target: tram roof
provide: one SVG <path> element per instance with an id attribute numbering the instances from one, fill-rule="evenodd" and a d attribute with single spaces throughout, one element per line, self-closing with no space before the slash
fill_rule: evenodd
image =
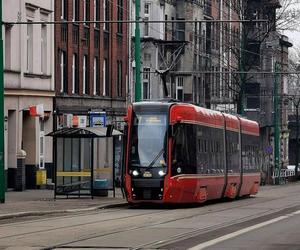
<path id="1" fill-rule="evenodd" d="M 259 133 L 259 126 L 257 122 L 240 117 L 236 115 L 227 114 L 222 112 L 204 108 L 195 105 L 191 103 L 184 103 L 177 100 L 171 99 L 163 99 L 161 100 L 149 101 L 145 101 L 134 103 L 134 106 L 143 106 L 148 108 L 160 106 L 163 107 L 168 108 L 171 106 L 176 110 L 176 114 L 181 116 L 183 120 L 190 121 L 194 121 L 196 120 L 201 121 L 205 124 L 214 126 L 215 127 L 224 127 L 224 118 L 225 120 L 227 129 L 234 131 L 238 131 L 241 125 L 243 133 L 246 133 L 258 135 Z M 171 120 L 171 124 L 177 121 L 175 120 Z"/>

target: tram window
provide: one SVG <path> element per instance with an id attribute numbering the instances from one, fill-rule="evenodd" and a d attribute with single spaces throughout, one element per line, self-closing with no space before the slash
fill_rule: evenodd
<path id="1" fill-rule="evenodd" d="M 176 127 L 176 134 L 174 140 L 172 156 L 172 175 L 185 174 L 191 174 L 196 173 L 196 161 L 197 163 L 196 157 L 197 153 L 196 149 L 195 130 L 195 125 L 187 124 L 178 124 Z"/>
<path id="2" fill-rule="evenodd" d="M 200 139 L 200 143 L 198 151 L 201 153 L 197 157 L 197 173 L 202 174 L 218 174 L 224 172 L 223 151 L 221 146 L 222 145 L 223 134 L 222 130 L 217 129 L 209 127 L 201 126 L 197 126 L 198 134 L 197 132 L 198 140 Z"/>
<path id="3" fill-rule="evenodd" d="M 243 134 L 242 139 L 242 144 L 243 142 L 242 149 L 242 162 L 243 168 L 245 173 L 250 172 L 255 172 L 259 171 L 260 168 L 259 163 L 259 146 L 258 148 L 259 139 L 257 136 L 247 135 Z"/>
<path id="4" fill-rule="evenodd" d="M 228 172 L 231 173 L 239 173 L 240 171 L 239 152 L 238 148 L 239 136 L 237 132 L 230 131 L 226 131 L 226 144 L 227 162 Z"/>

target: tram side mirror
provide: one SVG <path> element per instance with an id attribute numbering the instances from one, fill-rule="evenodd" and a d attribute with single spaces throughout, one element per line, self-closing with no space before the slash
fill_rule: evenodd
<path id="1" fill-rule="evenodd" d="M 128 133 L 128 126 L 126 123 L 124 126 L 124 132 L 123 132 L 125 139 L 127 137 Z"/>

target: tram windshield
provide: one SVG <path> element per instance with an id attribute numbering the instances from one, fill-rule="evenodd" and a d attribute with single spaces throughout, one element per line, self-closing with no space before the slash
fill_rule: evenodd
<path id="1" fill-rule="evenodd" d="M 130 156 L 130 163 L 131 167 L 146 167 L 146 168 L 166 166 L 166 145 L 167 135 L 166 137 L 167 129 L 167 116 L 164 114 L 156 114 L 134 113 L 131 139 Z"/>

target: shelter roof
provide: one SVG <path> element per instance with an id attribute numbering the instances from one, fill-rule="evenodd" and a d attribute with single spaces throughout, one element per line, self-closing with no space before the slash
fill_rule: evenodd
<path id="1" fill-rule="evenodd" d="M 113 131 L 108 131 L 111 129 L 108 127 L 88 127 L 84 128 L 63 128 L 52 132 L 46 135 L 54 137 L 59 138 L 96 138 L 103 137 L 118 136 L 123 134 L 119 131 L 114 129 L 111 130 Z"/>

